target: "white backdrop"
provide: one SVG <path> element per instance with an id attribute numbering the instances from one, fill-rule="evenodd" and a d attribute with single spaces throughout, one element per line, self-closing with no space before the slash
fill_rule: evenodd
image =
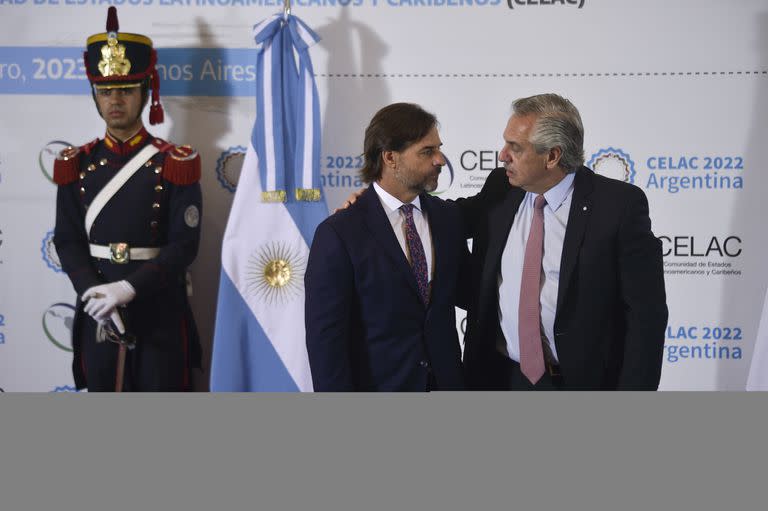
<path id="1" fill-rule="evenodd" d="M 377 108 L 394 101 L 414 101 L 437 114 L 450 169 L 441 176 L 440 196 L 450 198 L 475 194 L 493 167 L 512 99 L 550 90 L 567 96 L 579 107 L 585 124 L 587 160 L 599 172 L 636 183 L 649 195 L 654 232 L 664 240 L 667 291 L 670 312 L 661 389 L 743 390 L 766 286 L 764 227 L 766 177 L 758 152 L 768 138 L 768 0 L 647 0 L 302 0 L 293 2 L 293 12 L 319 33 L 323 41 L 312 52 L 323 113 L 323 180 L 331 209 L 361 185 L 356 176 L 365 125 Z M 104 133 L 93 105 L 80 59 L 87 36 L 104 30 L 107 5 L 117 5 L 121 30 L 149 35 L 160 50 L 161 92 L 167 123 L 150 130 L 156 135 L 195 146 L 202 153 L 204 202 L 202 249 L 192 269 L 194 287 L 193 306 L 204 343 L 204 361 L 208 366 L 219 273 L 221 240 L 254 115 L 251 25 L 283 8 L 276 0 L 0 0 L 0 388 L 6 391 L 71 390 L 69 341 L 74 293 L 49 243 L 55 215 L 55 187 L 50 181 L 53 156 L 65 143 L 82 144 Z M 197 388 L 207 389 L 207 372 L 198 374 Z"/>

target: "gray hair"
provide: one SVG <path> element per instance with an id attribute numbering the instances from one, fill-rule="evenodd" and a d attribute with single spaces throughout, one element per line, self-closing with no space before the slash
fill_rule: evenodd
<path id="1" fill-rule="evenodd" d="M 521 116 L 536 115 L 537 119 L 530 137 L 530 141 L 539 155 L 555 147 L 560 147 L 562 153 L 559 165 L 568 172 L 573 172 L 584 163 L 584 152 L 583 148 L 584 132 L 582 121 L 577 108 L 567 99 L 552 93 L 517 99 L 513 104 L 513 115 Z"/>

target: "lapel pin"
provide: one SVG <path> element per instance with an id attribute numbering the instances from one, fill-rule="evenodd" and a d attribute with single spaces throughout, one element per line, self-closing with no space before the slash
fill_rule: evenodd
<path id="1" fill-rule="evenodd" d="M 583 211 L 587 211 L 588 207 L 587 205 L 584 205 L 582 209 Z"/>

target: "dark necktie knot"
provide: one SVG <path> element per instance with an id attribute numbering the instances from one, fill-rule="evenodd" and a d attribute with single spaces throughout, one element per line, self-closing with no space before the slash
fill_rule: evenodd
<path id="1" fill-rule="evenodd" d="M 544 208 L 544 207 L 547 203 L 546 198 L 542 195 L 537 195 L 534 202 L 534 208 L 538 210 L 540 210 Z"/>

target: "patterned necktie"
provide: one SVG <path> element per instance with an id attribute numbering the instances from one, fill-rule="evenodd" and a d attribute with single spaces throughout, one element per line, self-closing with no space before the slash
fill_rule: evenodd
<path id="1" fill-rule="evenodd" d="M 544 222 L 543 209 L 546 204 L 544 196 L 538 195 L 534 202 L 534 212 L 529 235 L 525 250 L 521 282 L 519 306 L 519 331 L 520 366 L 523 374 L 534 384 L 539 380 L 544 373 L 544 363 L 541 334 L 540 305 L 540 293 L 544 231 Z"/>
<path id="2" fill-rule="evenodd" d="M 405 232 L 406 242 L 410 258 L 410 262 L 418 287 L 419 292 L 422 300 L 426 306 L 429 302 L 429 281 L 425 254 L 422 242 L 415 225 L 413 218 L 414 204 L 405 204 L 400 206 L 405 218 Z"/>

